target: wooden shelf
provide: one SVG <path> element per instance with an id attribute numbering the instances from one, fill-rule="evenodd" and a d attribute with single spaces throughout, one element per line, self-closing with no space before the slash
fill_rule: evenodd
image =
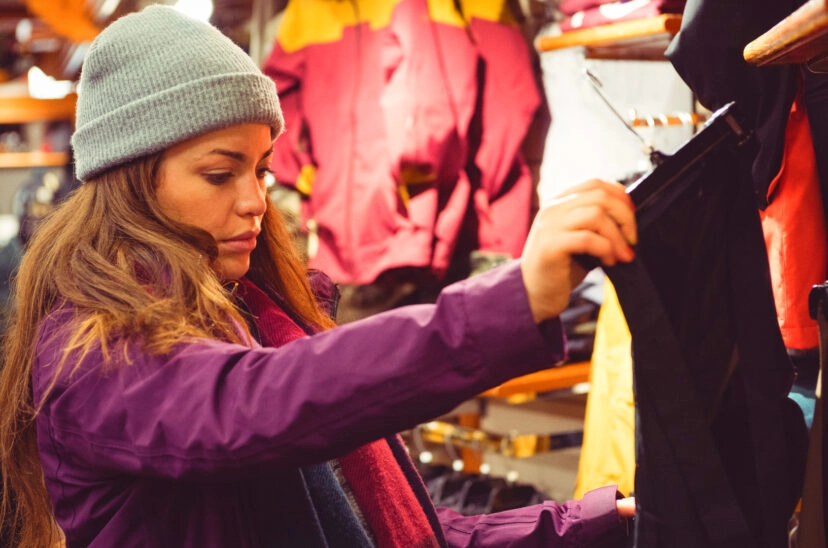
<path id="1" fill-rule="evenodd" d="M 665 51 L 671 40 L 680 29 L 682 16 L 678 14 L 665 14 L 654 17 L 620 22 L 611 24 L 565 32 L 557 36 L 539 38 L 536 42 L 536 48 L 542 52 L 580 46 L 586 46 L 586 56 L 590 58 L 644 60 L 663 60 Z"/>
<path id="2" fill-rule="evenodd" d="M 40 167 L 63 166 L 69 164 L 69 154 L 65 152 L 7 152 L 5 153 L 0 153 L 0 168 L 25 168 Z"/>
<path id="3" fill-rule="evenodd" d="M 41 121 L 57 121 L 61 120 L 74 121 L 76 94 L 71 94 L 61 99 L 36 99 L 29 97 L 0 97 L 0 124 L 20 124 Z"/>
<path id="4" fill-rule="evenodd" d="M 745 47 L 743 53 L 745 60 L 752 64 L 759 66 L 775 64 L 801 64 L 814 60 L 825 59 L 828 54 L 828 0 L 810 0 L 794 12 Z"/>
<path id="5" fill-rule="evenodd" d="M 507 398 L 513 396 L 525 394 L 534 394 L 571 388 L 578 384 L 588 382 L 590 367 L 590 362 L 577 362 L 546 370 L 533 373 L 510 380 L 499 386 L 484 392 L 481 396 L 490 397 Z"/>

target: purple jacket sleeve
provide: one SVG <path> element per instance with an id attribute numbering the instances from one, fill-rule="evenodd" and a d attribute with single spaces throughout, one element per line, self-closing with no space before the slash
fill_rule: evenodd
<path id="1" fill-rule="evenodd" d="M 560 325 L 551 339 L 533 323 L 517 262 L 448 287 L 435 305 L 418 305 L 381 314 L 275 348 L 253 348 L 210 340 L 183 344 L 167 356 L 149 356 L 130 349 L 132 363 L 103 367 L 100 353 L 91 353 L 69 374 L 61 375 L 36 421 L 41 452 L 55 453 L 81 467 L 118 473 L 177 478 L 248 477 L 281 467 L 291 467 L 333 458 L 369 441 L 415 426 L 451 410 L 458 404 L 513 377 L 555 365 L 563 357 Z M 66 342 L 65 318 L 56 315 L 42 326 L 33 375 L 35 401 L 39 401 L 50 382 Z"/>
<path id="2" fill-rule="evenodd" d="M 580 500 L 560 504 L 549 500 L 537 505 L 484 515 L 464 516 L 449 508 L 438 508 L 438 515 L 449 546 L 454 547 L 473 546 L 479 548 L 508 546 L 514 548 L 544 547 L 549 548 L 574 547 L 607 548 L 620 548 L 624 546 L 627 535 L 627 522 L 618 515 L 615 503 L 618 493 L 615 486 L 606 486 L 589 492 Z"/>

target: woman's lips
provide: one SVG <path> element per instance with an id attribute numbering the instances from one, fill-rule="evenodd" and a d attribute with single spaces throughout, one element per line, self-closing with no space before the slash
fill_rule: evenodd
<path id="1" fill-rule="evenodd" d="M 254 232 L 248 232 L 233 238 L 220 241 L 220 246 L 232 252 L 245 253 L 251 252 L 255 249 L 257 240 L 257 234 Z"/>

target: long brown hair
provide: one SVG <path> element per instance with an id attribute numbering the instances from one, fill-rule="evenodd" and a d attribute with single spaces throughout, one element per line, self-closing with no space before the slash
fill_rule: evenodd
<path id="1" fill-rule="evenodd" d="M 123 339 L 140 338 L 145 352 L 162 354 L 186 337 L 208 337 L 243 343 L 247 342 L 237 328 L 245 325 L 228 292 L 209 266 L 217 253 L 214 240 L 205 232 L 175 222 L 161 212 L 155 190 L 161 153 L 116 168 L 83 185 L 39 226 L 24 255 L 14 282 L 13 308 L 3 344 L 3 368 L 0 374 L 0 468 L 4 495 L 0 504 L 0 531 L 20 546 L 40 547 L 53 545 L 58 535 L 37 449 L 35 419 L 40 403 L 33 401 L 32 372 L 36 338 L 41 321 L 55 308 L 69 302 L 75 309 L 73 336 L 60 364 L 56 364 L 53 380 L 70 361 L 76 364 L 94 347 L 102 348 L 106 356 L 113 336 Z M 305 274 L 305 266 L 276 207 L 268 200 L 258 245 L 251 259 L 251 276 L 280 294 L 298 317 L 321 328 L 331 327 L 332 321 L 317 307 Z"/>

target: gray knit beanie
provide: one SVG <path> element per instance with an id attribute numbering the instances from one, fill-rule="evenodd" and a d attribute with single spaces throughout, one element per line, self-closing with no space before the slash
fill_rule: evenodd
<path id="1" fill-rule="evenodd" d="M 187 16 L 168 6 L 152 5 L 139 12 L 127 15 L 110 24 L 93 42 L 84 61 L 81 73 L 76 111 L 76 130 L 72 137 L 77 178 L 84 182 L 110 168 L 149 154 L 161 151 L 174 144 L 203 133 L 240 123 L 262 123 L 272 127 L 274 137 L 282 132 L 283 120 L 274 82 L 263 74 L 248 55 L 215 27 Z"/>

